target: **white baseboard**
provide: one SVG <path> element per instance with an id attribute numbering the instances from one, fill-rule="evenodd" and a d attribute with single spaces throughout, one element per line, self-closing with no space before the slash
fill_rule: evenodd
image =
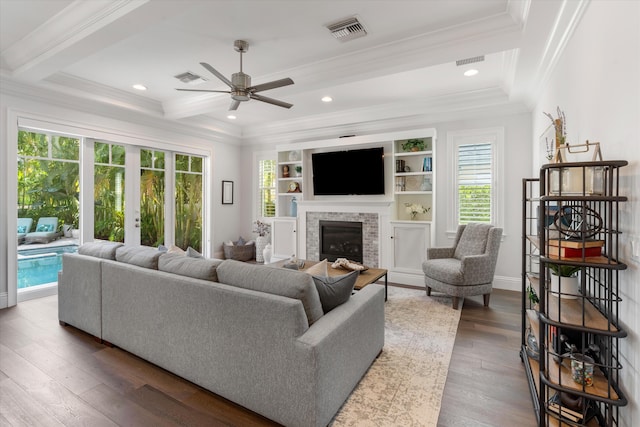
<path id="1" fill-rule="evenodd" d="M 57 282 L 38 286 L 31 288 L 18 289 L 17 299 L 18 303 L 36 298 L 40 298 L 57 294 Z"/>
<path id="2" fill-rule="evenodd" d="M 493 288 L 498 289 L 514 291 L 521 292 L 522 284 L 522 278 L 518 277 L 494 276 Z"/>

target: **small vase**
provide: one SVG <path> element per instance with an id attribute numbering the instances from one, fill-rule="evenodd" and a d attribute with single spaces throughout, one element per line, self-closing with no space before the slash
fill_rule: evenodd
<path id="1" fill-rule="evenodd" d="M 297 161 L 298 159 L 298 152 L 294 150 L 293 150 L 291 152 L 290 150 L 288 157 L 290 162 L 291 161 Z"/>
<path id="2" fill-rule="evenodd" d="M 559 296 L 563 299 L 575 299 L 579 297 L 579 288 L 580 290 L 579 278 L 578 276 L 570 277 L 560 277 L 554 274 L 551 274 L 551 293 L 555 296 Z M 561 294 L 559 295 L 559 291 Z"/>
<path id="3" fill-rule="evenodd" d="M 256 247 L 256 262 L 259 263 L 263 263 L 264 261 L 263 252 L 265 248 L 268 243 L 268 239 L 267 236 L 258 236 L 255 241 Z"/>
<path id="4" fill-rule="evenodd" d="M 272 252 L 272 248 L 271 244 L 266 244 L 266 245 L 263 251 L 263 259 L 265 264 L 267 264 L 271 262 Z"/>

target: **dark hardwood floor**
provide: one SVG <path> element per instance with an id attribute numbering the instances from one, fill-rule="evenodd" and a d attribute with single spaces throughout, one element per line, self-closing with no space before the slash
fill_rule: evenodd
<path id="1" fill-rule="evenodd" d="M 111 348 L 98 343 L 90 336 L 74 328 L 59 326 L 57 319 L 57 297 L 53 296 L 21 303 L 16 307 L 0 310 L 0 426 L 13 426 L 267 426 L 275 424 L 230 402 L 117 348 Z M 535 426 L 533 411 L 518 351 L 520 341 L 519 293 L 497 290 L 492 293 L 490 309 L 482 307 L 482 297 L 465 299 L 440 413 L 439 426 Z"/>

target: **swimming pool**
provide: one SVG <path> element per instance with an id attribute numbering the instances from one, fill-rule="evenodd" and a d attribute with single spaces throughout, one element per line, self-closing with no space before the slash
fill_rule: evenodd
<path id="1" fill-rule="evenodd" d="M 58 273 L 62 266 L 62 253 L 77 253 L 78 245 L 66 245 L 68 246 L 49 247 L 34 249 L 18 250 L 18 289 L 26 288 L 50 283 L 57 282 L 58 278 Z"/>

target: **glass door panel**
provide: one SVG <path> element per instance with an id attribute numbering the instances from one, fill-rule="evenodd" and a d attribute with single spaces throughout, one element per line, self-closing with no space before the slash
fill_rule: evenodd
<path id="1" fill-rule="evenodd" d="M 148 149 L 140 149 L 140 237 L 142 245 L 154 247 L 165 243 L 165 153 Z"/>
<path id="2" fill-rule="evenodd" d="M 124 226 L 125 204 L 125 146 L 95 141 L 94 147 L 94 239 L 118 242 L 124 242 L 125 231 Z"/>
<path id="3" fill-rule="evenodd" d="M 202 253 L 203 195 L 203 158 L 198 156 L 176 154 L 175 159 L 175 244 L 186 251 L 189 246 Z"/>

